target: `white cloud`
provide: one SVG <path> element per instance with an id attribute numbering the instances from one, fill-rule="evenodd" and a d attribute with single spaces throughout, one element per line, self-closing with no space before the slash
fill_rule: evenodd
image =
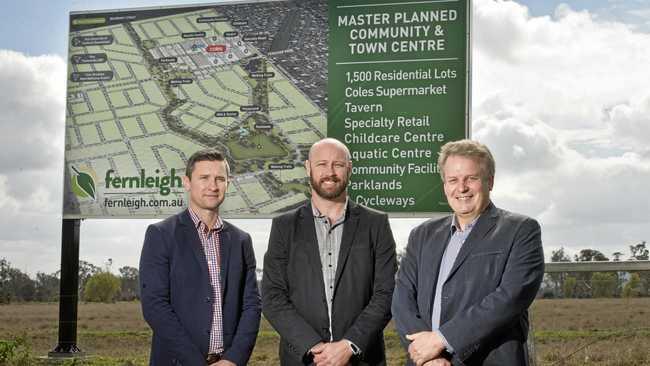
<path id="1" fill-rule="evenodd" d="M 608 252 L 618 250 L 627 252 L 627 245 L 650 238 L 650 193 L 646 188 L 650 183 L 650 164 L 647 140 L 650 136 L 650 99 L 647 92 L 647 83 L 650 78 L 650 35 L 638 32 L 628 25 L 602 20 L 585 11 L 577 12 L 565 5 L 558 6 L 553 16 L 531 17 L 523 6 L 513 2 L 477 0 L 475 4 L 475 24 L 473 136 L 492 147 L 497 163 L 497 180 L 494 194 L 495 202 L 506 208 L 536 216 L 543 226 L 545 242 L 549 247 L 573 246 L 574 250 L 590 247 Z"/>
<path id="2" fill-rule="evenodd" d="M 616 138 L 629 144 L 634 145 L 639 149 L 648 149 L 648 137 L 650 137 L 650 94 L 641 97 L 633 96 L 629 102 L 616 105 L 612 107 L 608 114 L 608 124 L 613 130 Z"/>
<path id="3" fill-rule="evenodd" d="M 564 5 L 558 7 L 555 16 L 530 17 L 525 7 L 514 2 L 479 0 L 475 3 L 474 24 L 475 51 L 474 68 L 474 100 L 478 105 L 496 93 L 503 93 L 509 103 L 523 103 L 526 109 L 550 125 L 562 129 L 601 126 L 604 109 L 619 103 L 629 101 L 629 97 L 647 90 L 648 70 L 646 65 L 650 64 L 650 35 L 636 32 L 629 26 L 620 23 L 596 21 L 587 11 L 576 12 Z"/>
<path id="4" fill-rule="evenodd" d="M 54 159 L 62 156 L 65 106 L 65 62 L 60 56 L 44 56 L 32 57 L 8 50 L 0 50 L 0 107 L 2 111 L 0 115 L 0 143 L 3 147 L 3 152 L 0 156 L 0 171 L 4 174 L 17 171 L 36 170 L 52 167 Z"/>
<path id="5" fill-rule="evenodd" d="M 30 271 L 45 270 L 52 272 L 58 268 L 61 260 L 58 256 L 51 257 L 51 253 L 58 253 L 60 249 L 62 167 L 63 163 L 65 96 L 65 62 L 60 56 L 46 56 L 32 57 L 8 50 L 0 50 L 0 127 L 0 143 L 2 150 L 0 157 L 0 211 L 3 215 L 0 225 L 0 251 L 15 264 Z"/>

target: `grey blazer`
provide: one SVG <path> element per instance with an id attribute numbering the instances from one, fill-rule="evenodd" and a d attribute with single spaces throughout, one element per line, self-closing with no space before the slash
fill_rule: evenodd
<path id="1" fill-rule="evenodd" d="M 457 365 L 483 365 L 516 366 L 528 364 L 526 343 L 528 328 L 528 308 L 534 299 L 541 283 L 544 272 L 544 261 L 539 224 L 533 219 L 496 208 L 491 202 L 479 219 L 463 245 L 442 290 L 442 309 L 440 330 L 454 350 L 452 364 Z M 433 300 L 441 260 L 446 246 L 450 239 L 452 216 L 439 219 L 433 219 L 425 222 L 413 229 L 409 237 L 406 253 L 398 272 L 392 306 L 392 312 L 403 346 L 408 347 L 405 335 L 421 331 L 430 331 Z"/>
<path id="2" fill-rule="evenodd" d="M 362 358 L 354 360 L 353 364 L 370 365 L 385 365 L 385 353 L 383 330 L 390 319 L 390 309 L 396 269 L 395 244 L 386 214 L 356 204 L 349 200 L 336 273 L 332 309 L 332 333 L 330 334 L 328 313 L 317 239 L 311 205 L 307 204 L 273 219 L 268 248 L 264 260 L 262 287 L 263 313 L 280 335 L 280 360 L 282 365 L 301 365 L 309 362 L 303 357 L 312 346 L 322 341 L 349 339 L 362 350 Z"/>

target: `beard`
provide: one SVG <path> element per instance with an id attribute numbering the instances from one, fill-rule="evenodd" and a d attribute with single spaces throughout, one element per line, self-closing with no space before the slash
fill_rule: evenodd
<path id="1" fill-rule="evenodd" d="M 340 197 L 345 191 L 349 182 L 347 177 L 340 179 L 335 176 L 331 176 L 322 178 L 317 182 L 311 174 L 310 176 L 310 185 L 317 195 L 325 199 L 334 199 Z M 338 184 L 331 190 L 327 190 L 323 188 L 322 184 L 328 180 Z"/>

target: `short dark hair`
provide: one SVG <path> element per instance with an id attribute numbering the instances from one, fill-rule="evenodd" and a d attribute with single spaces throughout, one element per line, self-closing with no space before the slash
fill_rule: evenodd
<path id="1" fill-rule="evenodd" d="M 202 149 L 192 154 L 187 161 L 185 174 L 190 180 L 195 165 L 197 162 L 204 161 L 222 161 L 225 163 L 226 171 L 228 178 L 230 175 L 230 170 L 228 162 L 225 157 L 225 156 L 221 151 L 214 149 Z"/>

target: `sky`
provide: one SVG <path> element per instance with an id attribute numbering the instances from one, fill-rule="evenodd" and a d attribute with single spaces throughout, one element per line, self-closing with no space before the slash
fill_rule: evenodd
<path id="1" fill-rule="evenodd" d="M 650 0 L 540 0 L 516 1 L 473 0 L 472 49 L 472 137 L 490 146 L 497 163 L 495 186 L 491 196 L 497 206 L 534 217 L 541 223 L 545 256 L 563 246 L 570 255 L 586 248 L 598 249 L 608 256 L 618 251 L 629 257 L 629 245 L 650 240 L 650 66 Z M 12 265 L 32 275 L 38 272 L 52 273 L 60 268 L 64 131 L 68 12 L 73 11 L 184 4 L 197 1 L 137 1 L 113 0 L 71 1 L 27 0 L 3 2 L 0 18 L 0 192 L 0 258 L 6 258 Z M 114 272 L 123 265 L 137 267 L 145 229 L 154 220 L 84 220 L 81 224 L 80 258 L 100 266 L 112 258 Z M 252 235 L 258 263 L 260 267 L 270 231 L 270 220 L 230 220 Z M 424 219 L 391 219 L 391 224 L 399 251 L 404 248 L 410 230 Z"/>

